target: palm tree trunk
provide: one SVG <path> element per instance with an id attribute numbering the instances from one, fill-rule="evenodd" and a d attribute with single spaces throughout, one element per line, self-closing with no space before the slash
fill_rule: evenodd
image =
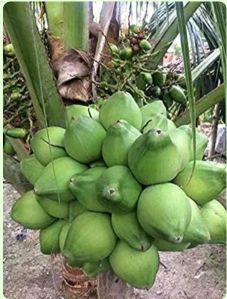
<path id="1" fill-rule="evenodd" d="M 83 270 L 81 270 L 77 268 L 71 268 L 65 261 L 63 264 L 63 269 L 62 274 L 63 278 L 64 294 L 64 299 L 79 299 L 77 298 L 86 299 L 96 299 L 97 297 L 97 280 L 94 278 L 90 278 L 86 277 L 82 271 Z"/>

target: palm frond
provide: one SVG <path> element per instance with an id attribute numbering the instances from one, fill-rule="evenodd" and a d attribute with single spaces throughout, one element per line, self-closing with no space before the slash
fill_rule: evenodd
<path id="1" fill-rule="evenodd" d="M 64 127 L 65 123 L 64 118 L 64 107 L 56 87 L 52 71 L 49 65 L 48 58 L 46 52 L 36 25 L 35 19 L 29 3 L 27 2 L 7 2 L 4 7 L 4 24 L 15 50 L 15 52 L 25 78 L 28 89 L 31 96 L 36 114 L 41 126 L 47 126 L 46 119 L 48 119 L 48 125 L 56 125 Z"/>
<path id="2" fill-rule="evenodd" d="M 224 4 L 220 2 L 212 2 L 211 5 L 215 23 L 215 26 L 218 33 L 218 41 L 221 52 L 221 57 L 223 70 L 222 74 L 223 73 L 224 80 L 226 83 L 226 8 Z"/>
<path id="3" fill-rule="evenodd" d="M 200 116 L 202 114 L 219 102 L 225 99 L 225 88 L 224 84 L 221 84 L 210 92 L 197 101 L 196 102 L 196 117 Z M 179 115 L 175 121 L 176 126 L 180 126 L 185 124 L 189 124 L 190 122 L 190 113 L 189 109 L 187 109 L 180 115 Z"/>
<path id="4" fill-rule="evenodd" d="M 195 102 L 194 89 L 192 79 L 189 49 L 187 36 L 186 23 L 184 10 L 183 3 L 181 2 L 176 2 L 176 9 L 178 21 L 178 27 L 180 35 L 182 52 L 183 56 L 184 65 L 185 77 L 188 95 L 189 109 L 192 128 L 193 146 L 193 153 L 194 163 L 193 170 L 194 170 L 196 158 L 196 109 Z"/>
<path id="5" fill-rule="evenodd" d="M 220 55 L 220 51 L 219 48 L 217 48 L 207 57 L 199 64 L 192 70 L 192 79 L 193 83 L 197 78 L 199 78 L 201 74 L 202 74 L 218 59 Z"/>
<path id="6" fill-rule="evenodd" d="M 159 30 L 157 31 L 153 37 L 154 41 L 154 45 L 152 49 L 153 57 L 153 59 L 152 64 L 155 69 L 157 66 L 161 61 L 168 48 L 169 48 L 173 41 L 176 37 L 178 35 L 177 20 L 176 12 L 174 11 L 173 11 L 169 18 L 169 23 L 163 23 Z M 185 19 L 186 24 L 189 19 L 197 9 L 200 6 L 201 2 L 188 2 L 184 7 Z"/>

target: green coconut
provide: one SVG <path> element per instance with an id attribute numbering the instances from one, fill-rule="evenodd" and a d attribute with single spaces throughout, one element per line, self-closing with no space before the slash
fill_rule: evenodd
<path id="1" fill-rule="evenodd" d="M 55 221 L 57 219 L 55 218 L 50 216 L 41 206 L 38 201 L 36 196 L 33 191 L 29 191 L 24 194 L 14 203 L 12 208 L 11 211 L 11 218 L 18 223 L 29 229 L 40 229 L 45 228 Z"/>
<path id="2" fill-rule="evenodd" d="M 187 195 L 197 203 L 197 204 L 202 205 L 208 202 L 213 199 L 221 193 L 226 187 L 226 169 L 214 162 L 208 161 L 196 161 L 195 169 L 192 175 L 193 167 L 193 161 L 190 161 L 186 166 L 183 171 L 180 172 L 174 180 L 174 183 L 181 187 Z"/>
<path id="3" fill-rule="evenodd" d="M 174 243 L 161 239 L 155 239 L 153 243 L 153 245 L 155 245 L 157 247 L 158 251 L 171 251 L 173 252 L 182 251 L 186 249 L 190 246 L 190 244 L 189 242 L 185 242 L 177 243 L 179 244 Z"/>
<path id="4" fill-rule="evenodd" d="M 110 211 L 118 213 L 125 213 L 130 211 L 134 209 L 136 205 L 139 196 L 142 189 L 141 185 L 135 180 L 130 171 L 126 166 L 113 166 L 105 170 L 98 179 L 96 183 L 96 190 L 99 201 L 110 209 Z"/>
<path id="5" fill-rule="evenodd" d="M 98 120 L 99 116 L 99 112 L 95 109 L 89 106 L 77 105 L 71 105 L 66 107 L 66 120 L 67 126 L 71 124 L 70 123 L 81 116 L 86 116 L 96 120 Z"/>
<path id="6" fill-rule="evenodd" d="M 124 48 L 119 51 L 119 55 L 121 59 L 126 60 L 131 59 L 133 55 L 133 49 L 130 47 L 126 47 Z"/>
<path id="7" fill-rule="evenodd" d="M 86 276 L 91 277 L 95 277 L 101 273 L 103 273 L 111 270 L 111 267 L 108 258 L 105 259 L 98 262 L 87 262 L 83 264 L 82 269 Z"/>
<path id="8" fill-rule="evenodd" d="M 66 239 L 64 248 L 63 253 L 65 257 L 71 260 L 75 260 L 79 262 L 97 262 L 107 257 L 113 250 L 115 246 L 116 241 L 116 237 L 112 229 L 110 216 L 106 214 L 93 212 L 85 212 L 74 219 L 71 225 Z"/>
<path id="9" fill-rule="evenodd" d="M 71 223 L 69 222 L 65 222 L 62 227 L 59 235 L 59 246 L 60 252 L 63 252 L 64 246 L 67 236 L 69 229 L 71 225 Z"/>
<path id="10" fill-rule="evenodd" d="M 167 132 L 169 130 L 169 126 L 168 119 L 164 116 L 160 114 L 156 114 L 148 118 L 141 131 L 144 133 L 145 133 L 153 129 L 159 129 L 165 132 Z"/>
<path id="11" fill-rule="evenodd" d="M 43 171 L 42 174 L 35 184 L 35 192 L 39 195 L 46 195 L 54 199 L 62 201 L 70 201 L 74 199 L 73 195 L 70 191 L 68 187 L 69 182 L 71 177 L 76 173 L 80 173 L 87 169 L 86 166 L 76 161 L 69 157 L 61 157 L 48 164 Z"/>
<path id="12" fill-rule="evenodd" d="M 100 110 L 99 117 L 99 119 L 103 126 L 107 129 L 108 129 L 110 125 L 114 124 L 117 121 L 121 119 L 128 121 L 131 125 L 140 130 L 142 123 L 142 116 L 139 108 L 137 104 L 133 98 L 129 93 L 121 91 L 117 91 L 119 92 L 114 93 L 111 97 L 104 102 Z"/>
<path id="13" fill-rule="evenodd" d="M 161 114 L 166 117 L 167 117 L 167 111 L 165 106 L 161 100 L 156 100 L 152 102 L 143 106 L 140 108 L 142 115 L 143 121 L 143 125 L 146 122 L 149 117 L 157 114 Z"/>
<path id="14" fill-rule="evenodd" d="M 65 129 L 58 127 L 53 126 L 51 127 L 45 128 L 40 130 L 35 134 L 31 140 L 31 147 L 33 152 L 35 156 L 39 161 L 39 162 L 45 166 L 55 159 L 66 156 L 67 155 L 65 150 L 63 141 L 64 139 Z"/>
<path id="15" fill-rule="evenodd" d="M 169 108 L 173 105 L 173 101 L 171 97 L 170 96 L 167 91 L 164 91 L 164 93 L 162 95 L 163 102 L 167 108 Z"/>
<path id="16" fill-rule="evenodd" d="M 163 239 L 175 243 L 181 243 L 183 239 L 184 234 L 188 227 L 191 220 L 191 208 L 189 200 L 184 192 L 177 186 L 171 183 L 160 184 L 151 186 L 144 189 L 140 196 L 138 203 L 137 210 L 137 214 L 138 220 L 143 229 L 150 235 L 155 238 L 159 239 Z"/>
<path id="17" fill-rule="evenodd" d="M 180 159 L 181 159 L 181 164 L 180 171 L 183 170 L 186 165 L 190 160 L 191 156 L 191 137 L 189 133 L 183 130 L 178 129 L 180 128 L 176 128 L 169 131 L 169 134 L 172 141 L 176 146 L 178 150 Z"/>
<path id="18" fill-rule="evenodd" d="M 28 157 L 21 160 L 20 165 L 20 169 L 22 173 L 29 182 L 33 185 L 34 185 L 37 180 L 41 175 L 43 170 L 44 170 L 44 166 L 38 161 L 34 154 L 33 154 Z"/>
<path id="19" fill-rule="evenodd" d="M 159 86 L 155 86 L 151 85 L 153 86 L 147 86 L 149 87 L 145 90 L 145 94 L 149 97 L 151 96 L 151 98 L 152 96 L 151 101 L 153 101 L 153 98 L 157 98 L 159 99 L 161 97 L 162 93 L 162 91 L 160 87 Z"/>
<path id="20" fill-rule="evenodd" d="M 166 80 L 167 78 L 167 74 L 158 70 L 156 71 L 152 74 L 152 76 L 153 82 L 155 86 L 163 87 L 161 86 L 165 85 Z"/>
<path id="21" fill-rule="evenodd" d="M 82 268 L 82 267 L 84 263 L 76 261 L 76 260 L 69 259 L 65 258 L 65 261 L 68 263 L 66 264 L 72 268 L 78 268 L 76 269 L 81 268 Z"/>
<path id="22" fill-rule="evenodd" d="M 26 129 L 22 128 L 5 128 L 4 130 L 4 134 L 9 137 L 15 138 L 24 139 L 28 133 L 28 131 Z"/>
<path id="23" fill-rule="evenodd" d="M 69 203 L 69 221 L 71 222 L 78 216 L 83 213 L 87 211 L 86 207 L 79 202 L 78 200 L 75 200 Z"/>
<path id="24" fill-rule="evenodd" d="M 199 208 L 195 202 L 189 198 L 189 200 L 191 207 L 191 220 L 187 229 L 185 232 L 184 237 L 184 242 L 187 241 L 191 243 L 195 243 L 199 244 L 208 242 L 210 240 L 210 236 L 208 228 L 202 217 L 201 213 Z"/>
<path id="25" fill-rule="evenodd" d="M 174 129 L 176 129 L 176 125 L 175 124 L 171 119 L 167 119 L 168 123 L 168 131 L 170 131 Z"/>
<path id="26" fill-rule="evenodd" d="M 65 148 L 69 156 L 82 163 L 90 163 L 97 160 L 101 158 L 101 154 L 103 141 L 106 135 L 106 131 L 99 122 L 86 116 L 80 116 L 79 118 L 71 122 L 69 127 L 66 130 L 64 138 L 64 142 Z"/>
<path id="27" fill-rule="evenodd" d="M 164 132 L 159 129 L 155 129 L 147 132 L 142 135 L 134 142 L 129 151 L 128 158 L 128 164 L 130 169 L 137 180 L 139 182 L 144 185 L 154 184 L 171 181 L 176 176 L 180 169 L 182 161 L 178 158 L 180 154 L 176 146 L 172 141 L 168 132 Z"/>
<path id="28" fill-rule="evenodd" d="M 112 56 L 114 57 L 118 57 L 119 53 L 119 49 L 116 45 L 112 43 L 108 43 L 109 48 Z"/>
<path id="29" fill-rule="evenodd" d="M 154 284 L 155 280 L 159 267 L 159 257 L 157 248 L 155 246 L 151 246 L 148 250 L 142 252 L 134 249 L 122 241 L 118 241 L 116 246 L 109 259 L 111 266 L 115 274 L 124 281 L 133 287 L 141 289 L 148 289 Z"/>
<path id="30" fill-rule="evenodd" d="M 54 253 L 58 253 L 60 252 L 59 241 L 59 236 L 63 226 L 65 225 L 66 221 L 64 220 L 58 220 L 46 228 L 40 230 L 39 238 L 40 244 L 40 249 L 43 254 L 45 254 L 49 255 Z"/>
<path id="31" fill-rule="evenodd" d="M 170 94 L 171 99 L 177 102 L 182 104 L 186 104 L 187 100 L 186 96 L 183 89 L 178 85 L 172 85 L 169 91 L 169 96 Z"/>
<path id="32" fill-rule="evenodd" d="M 142 50 L 147 51 L 149 51 L 151 49 L 151 45 L 149 41 L 145 39 L 143 39 L 139 42 L 139 46 Z"/>
<path id="33" fill-rule="evenodd" d="M 70 182 L 69 187 L 71 191 L 75 196 L 80 203 L 88 210 L 100 212 L 109 212 L 109 211 L 108 207 L 101 203 L 100 202 L 97 197 L 96 190 L 96 182 L 103 172 L 105 171 L 106 167 L 95 167 L 87 170 L 80 174 L 73 176 L 70 180 Z"/>
<path id="34" fill-rule="evenodd" d="M 202 206 L 201 210 L 201 214 L 203 219 L 205 223 L 208 228 L 210 235 L 210 242 L 208 243 L 212 243 L 216 244 L 218 243 L 225 244 L 226 242 L 226 222 L 227 216 L 225 208 L 223 207 L 221 203 L 216 200 L 213 200 L 209 202 Z"/>
<path id="35" fill-rule="evenodd" d="M 122 165 L 127 166 L 128 162 L 128 152 L 130 148 L 133 143 L 141 134 L 140 132 L 126 121 L 124 120 L 119 120 L 108 128 L 107 134 L 104 140 L 102 148 L 102 155 L 105 162 L 107 166 Z"/>
<path id="36" fill-rule="evenodd" d="M 151 237 L 146 234 L 138 222 L 136 212 L 130 212 L 132 213 L 122 214 L 112 214 L 111 220 L 114 231 L 120 240 L 125 241 L 125 242 L 136 250 L 145 251 L 151 246 Z"/>
<path id="37" fill-rule="evenodd" d="M 197 130 L 196 131 L 196 160 L 202 160 L 202 159 L 204 155 L 205 150 L 208 144 L 208 138 L 202 133 Z M 192 131 L 191 127 L 187 125 L 182 125 L 184 126 L 180 126 L 179 129 L 185 131 L 189 136 L 190 134 L 191 140 L 191 150 L 190 161 L 193 160 L 193 146 L 192 135 Z"/>
<path id="38" fill-rule="evenodd" d="M 141 32 L 142 31 L 142 27 L 139 25 L 135 24 L 131 24 L 129 27 L 130 33 L 132 33 L 133 35 L 133 33 L 137 34 Z"/>
<path id="39" fill-rule="evenodd" d="M 50 215 L 57 218 L 67 218 L 69 213 L 69 203 L 61 201 L 50 199 L 44 196 L 37 196 L 37 199 L 39 203 L 46 212 Z"/>
<path id="40" fill-rule="evenodd" d="M 6 154 L 10 155 L 14 155 L 15 153 L 15 151 L 13 147 L 9 141 L 9 139 L 8 141 L 5 137 L 3 148 L 3 152 Z"/>
<path id="41" fill-rule="evenodd" d="M 136 85 L 140 90 L 144 90 L 147 85 L 148 84 L 152 84 L 152 77 L 150 73 L 142 72 L 141 71 L 136 79 Z"/>

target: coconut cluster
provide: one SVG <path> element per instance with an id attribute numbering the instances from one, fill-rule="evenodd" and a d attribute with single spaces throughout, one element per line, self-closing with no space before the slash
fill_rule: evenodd
<path id="1" fill-rule="evenodd" d="M 99 111 L 84 106 L 76 105 L 67 107 L 67 128 L 49 127 L 38 131 L 31 140 L 32 154 L 21 162 L 21 171 L 34 188 L 20 197 L 12 207 L 11 216 L 17 222 L 30 229 L 40 230 L 40 249 L 43 254 L 61 253 L 71 267 L 80 267 L 89 276 L 95 276 L 102 272 L 111 271 L 134 288 L 150 288 L 154 283 L 159 267 L 159 251 L 180 251 L 206 243 L 226 243 L 226 210 L 216 199 L 226 186 L 226 169 L 217 164 L 202 160 L 207 143 L 207 137 L 196 131 L 196 164 L 193 163 L 193 146 L 191 130 L 189 126 L 176 127 L 174 123 L 168 118 L 166 109 L 162 102 L 158 100 L 139 108 L 130 94 L 119 91 L 104 102 Z"/>

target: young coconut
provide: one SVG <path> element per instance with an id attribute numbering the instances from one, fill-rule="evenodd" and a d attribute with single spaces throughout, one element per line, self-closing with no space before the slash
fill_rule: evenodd
<path id="1" fill-rule="evenodd" d="M 139 182 L 144 185 L 156 184 L 171 181 L 175 177 L 181 168 L 182 161 L 179 158 L 180 154 L 176 145 L 172 141 L 168 132 L 164 132 L 159 129 L 155 129 L 147 132 L 142 135 L 134 142 L 129 151 L 128 158 L 128 164 L 130 169 L 137 180 Z"/>
<path id="2" fill-rule="evenodd" d="M 40 230 L 39 238 L 40 244 L 40 249 L 43 254 L 47 254 L 49 255 L 54 253 L 58 253 L 60 252 L 59 241 L 60 231 L 61 233 L 62 228 L 66 223 L 66 221 L 64 220 L 58 220 L 46 228 Z"/>
<path id="3" fill-rule="evenodd" d="M 63 141 L 64 139 L 65 129 L 58 127 L 52 126 L 54 127 L 43 128 L 45 129 L 40 130 L 35 134 L 31 140 L 31 147 L 34 154 L 41 164 L 45 166 L 55 159 L 66 156 L 67 154 L 65 150 Z"/>
<path id="4" fill-rule="evenodd" d="M 75 199 L 73 194 L 69 190 L 68 186 L 70 179 L 74 174 L 82 172 L 88 168 L 84 165 L 76 161 L 69 157 L 63 157 L 55 160 L 47 165 L 43 171 L 42 174 L 36 182 L 35 185 L 35 190 L 36 194 L 41 195 L 46 195 L 52 199 L 66 201 L 70 201 Z"/>
<path id="5" fill-rule="evenodd" d="M 155 238 L 159 239 L 163 239 L 177 244 L 182 242 L 185 233 L 188 227 L 191 220 L 191 208 L 188 197 L 186 195 L 179 187 L 171 183 L 164 183 L 151 186 L 144 189 L 140 196 L 138 203 L 137 210 L 137 214 L 138 220 L 143 229 L 150 235 Z"/>
<path id="6" fill-rule="evenodd" d="M 82 263 L 87 262 L 97 262 L 107 257 L 111 253 L 115 246 L 116 241 L 116 237 L 113 231 L 111 224 L 110 216 L 106 214 L 102 213 L 90 212 L 84 212 L 73 220 L 69 229 L 65 243 L 63 251 L 64 256 L 70 260 L 77 261 Z"/>
<path id="7" fill-rule="evenodd" d="M 193 161 L 190 161 L 183 170 L 177 176 L 174 180 L 174 183 L 181 187 L 184 192 L 199 205 L 203 205 L 213 199 L 221 193 L 226 187 L 226 172 L 225 168 L 218 164 L 214 162 L 208 161 L 196 161 L 194 172 L 192 174 L 193 168 Z"/>
<path id="8" fill-rule="evenodd" d="M 104 140 L 102 148 L 102 155 L 105 162 L 107 166 L 122 165 L 128 166 L 128 152 L 130 148 L 133 143 L 141 134 L 140 132 L 126 121 L 124 120 L 119 120 L 108 128 L 107 134 Z"/>
<path id="9" fill-rule="evenodd" d="M 48 214 L 41 206 L 38 201 L 37 197 L 33 191 L 29 191 L 22 195 L 14 204 L 11 210 L 11 218 L 18 223 L 29 229 L 40 229 L 45 228 L 55 221 L 56 219 Z"/>
<path id="10" fill-rule="evenodd" d="M 91 117 L 93 119 L 98 120 L 99 116 L 99 112 L 95 109 L 91 107 L 87 106 L 79 105 L 71 105 L 66 107 L 66 120 L 67 126 L 69 126 L 71 122 L 78 118 L 78 117 L 83 116 Z"/>
<path id="11" fill-rule="evenodd" d="M 142 123 L 142 117 L 141 112 L 137 104 L 133 98 L 130 94 L 126 92 L 119 91 L 115 93 L 109 98 L 109 99 L 104 102 L 100 110 L 99 116 L 99 120 L 106 129 L 117 121 L 121 119 L 128 121 L 131 125 L 140 130 Z"/>
<path id="12" fill-rule="evenodd" d="M 116 246 L 110 256 L 109 260 L 112 268 L 116 275 L 133 287 L 141 289 L 148 289 L 154 284 L 155 280 L 159 267 L 159 258 L 158 251 L 156 247 L 152 245 L 148 250 L 144 251 L 139 251 L 134 249 L 122 241 L 118 241 Z"/>
<path id="13" fill-rule="evenodd" d="M 102 143 L 106 135 L 106 131 L 99 122 L 86 116 L 81 116 L 78 118 L 71 122 L 69 126 L 66 130 L 64 137 L 64 142 L 65 148 L 68 154 L 74 159 L 82 163 L 90 163 L 95 161 L 101 158 Z"/>
<path id="14" fill-rule="evenodd" d="M 44 167 L 38 160 L 35 156 L 34 154 L 33 154 L 28 157 L 21 160 L 20 165 L 20 169 L 22 173 L 29 182 L 33 185 L 34 185 L 37 180 L 41 175 L 43 170 L 44 170 Z"/>
<path id="15" fill-rule="evenodd" d="M 210 239 L 210 234 L 207 226 L 205 222 L 202 217 L 199 207 L 197 205 L 192 199 L 188 198 L 191 206 L 191 220 L 187 229 L 184 235 L 184 242 L 196 243 L 197 244 L 207 243 Z"/>
<path id="16" fill-rule="evenodd" d="M 109 212 L 109 210 L 107 206 L 99 201 L 97 197 L 96 190 L 96 183 L 97 179 L 102 175 L 106 168 L 107 167 L 94 167 L 82 172 L 84 173 L 74 175 L 70 180 L 69 187 L 71 191 L 75 196 L 80 203 L 88 210 L 100 212 Z"/>
<path id="17" fill-rule="evenodd" d="M 151 246 L 152 238 L 146 234 L 138 222 L 136 212 L 130 212 L 132 213 L 122 214 L 112 214 L 111 220 L 114 231 L 118 237 L 120 239 L 124 241 L 133 248 L 140 251 L 145 251 Z"/>
<path id="18" fill-rule="evenodd" d="M 133 210 L 135 207 L 141 191 L 142 189 L 141 185 L 137 182 L 133 176 L 128 168 L 125 166 L 116 165 L 106 169 L 98 179 L 96 183 L 96 187 L 97 197 L 101 203 L 108 207 L 111 212 L 122 213 L 126 213 Z"/>
<path id="19" fill-rule="evenodd" d="M 227 221 L 226 223 L 227 216 L 225 208 L 223 207 L 221 203 L 216 200 L 212 200 L 204 205 L 201 209 L 201 214 L 204 222 L 208 228 L 210 235 L 210 242 L 208 243 L 212 243 L 217 244 L 217 243 L 224 244 L 226 243 L 226 227 Z"/>

